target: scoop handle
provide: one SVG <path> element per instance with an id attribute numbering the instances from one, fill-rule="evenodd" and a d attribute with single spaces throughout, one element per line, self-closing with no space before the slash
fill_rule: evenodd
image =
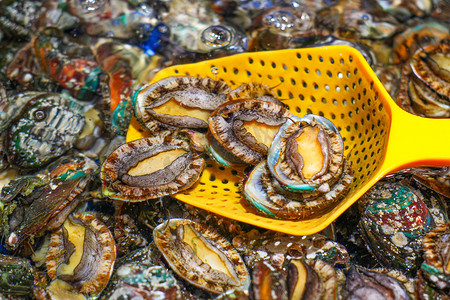
<path id="1" fill-rule="evenodd" d="M 396 105 L 391 106 L 392 118 L 391 126 L 387 145 L 385 158 L 382 165 L 382 169 L 386 171 L 385 173 L 391 173 L 406 168 L 424 166 L 450 166 L 450 119 L 434 119 L 421 117 L 408 113 Z"/>

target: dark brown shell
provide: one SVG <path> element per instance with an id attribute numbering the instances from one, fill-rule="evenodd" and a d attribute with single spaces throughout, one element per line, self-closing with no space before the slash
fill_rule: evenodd
<path id="1" fill-rule="evenodd" d="M 245 264 L 239 254 L 227 240 L 211 228 L 187 219 L 171 219 L 155 227 L 153 234 L 154 242 L 174 272 L 192 284 L 213 293 L 219 294 L 232 289 L 240 289 L 247 290 L 250 283 L 250 277 Z M 214 256 L 221 259 L 222 266 L 226 268 L 228 274 L 208 263 L 209 256 L 199 257 L 204 252 L 214 252 Z M 183 239 L 187 238 L 189 243 Z"/>
<path id="2" fill-rule="evenodd" d="M 287 109 L 274 103 L 255 99 L 249 99 L 247 100 L 239 100 L 226 102 L 213 112 L 209 119 L 209 129 L 214 138 L 228 151 L 246 163 L 251 164 L 256 164 L 265 158 L 268 152 L 268 148 L 266 145 L 259 143 L 257 139 L 243 128 L 244 123 L 254 121 L 261 124 L 278 128 L 289 118 L 293 116 Z M 261 135 L 265 134 L 263 129 Z"/>
<path id="3" fill-rule="evenodd" d="M 251 99 L 257 99 L 265 101 L 273 102 L 279 105 L 285 105 L 281 101 L 277 99 L 274 91 L 267 85 L 261 83 L 252 82 L 248 83 L 244 83 L 235 89 L 230 92 L 227 96 L 228 101 L 234 100 Z"/>
<path id="4" fill-rule="evenodd" d="M 296 260 L 291 260 L 288 266 L 288 275 L 287 280 L 289 299 L 338 299 L 338 280 L 336 272 L 333 267 L 320 260 L 314 260 L 294 259 Z"/>
<path id="5" fill-rule="evenodd" d="M 347 191 L 353 179 L 353 173 L 350 167 L 350 163 L 346 162 L 343 174 L 327 193 L 317 194 L 298 193 L 286 191 L 271 174 L 265 163 L 267 162 L 262 162 L 261 165 L 257 165 L 248 178 L 244 179 L 241 188 L 247 201 L 259 211 L 270 217 L 282 219 L 302 220 L 314 217 L 324 213 L 334 205 Z"/>
<path id="6" fill-rule="evenodd" d="M 186 76 L 171 76 L 163 79 L 151 84 L 147 84 L 141 87 L 135 96 L 134 103 L 137 119 L 146 127 L 151 130 L 155 128 L 154 122 L 158 123 L 164 127 L 188 128 L 199 129 L 208 127 L 207 122 L 199 118 L 187 115 L 186 109 L 184 115 L 173 115 L 162 113 L 158 113 L 155 109 L 164 105 L 172 100 L 176 101 L 180 107 L 198 109 L 210 113 L 220 105 L 226 101 L 226 94 L 231 90 L 225 82 L 214 80 L 210 78 L 205 78 Z"/>
<path id="7" fill-rule="evenodd" d="M 122 145 L 112 152 L 102 165 L 101 173 L 101 177 L 103 188 L 103 193 L 110 198 L 123 201 L 143 201 L 177 193 L 190 187 L 197 181 L 205 165 L 205 161 L 198 153 L 191 151 L 190 145 L 188 139 L 180 136 L 172 132 L 167 131 L 165 132 L 160 132 L 157 136 L 145 138 L 129 142 Z M 174 158 L 171 161 L 165 168 L 148 174 L 140 175 L 135 175 L 129 174 L 130 170 L 146 159 L 166 151 L 178 150 L 177 149 L 185 152 L 182 156 Z"/>
<path id="8" fill-rule="evenodd" d="M 450 223 L 446 223 L 429 232 L 424 238 L 423 242 L 424 260 L 420 270 L 424 278 L 428 280 L 436 289 L 444 293 L 450 292 Z"/>
<path id="9" fill-rule="evenodd" d="M 61 228 L 52 234 L 46 259 L 46 266 L 48 275 L 52 280 L 59 279 L 72 284 L 77 290 L 85 295 L 92 296 L 99 295 L 106 286 L 111 276 L 116 258 L 116 248 L 114 238 L 109 230 L 98 218 L 91 214 L 87 213 L 79 213 L 69 216 Z M 84 227 L 83 239 L 79 241 L 80 237 L 77 231 L 73 232 L 68 228 Z M 63 264 L 72 270 L 67 275 L 62 269 Z M 78 262 L 74 265 L 70 266 L 72 262 Z"/>

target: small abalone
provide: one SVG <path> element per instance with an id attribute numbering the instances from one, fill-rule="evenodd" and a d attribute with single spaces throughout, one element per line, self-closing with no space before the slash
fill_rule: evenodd
<path id="1" fill-rule="evenodd" d="M 190 187 L 198 180 L 205 165 L 205 160 L 197 153 L 191 150 L 188 137 L 172 131 L 164 131 L 155 136 L 128 142 L 120 146 L 112 152 L 102 165 L 101 174 L 104 195 L 113 199 L 132 202 L 143 201 L 177 193 Z"/>
<path id="2" fill-rule="evenodd" d="M 330 191 L 320 194 L 311 194 L 307 193 L 291 192 L 281 187 L 278 181 L 272 175 L 269 170 L 265 161 L 261 161 L 242 182 L 241 187 L 243 194 L 248 202 L 260 212 L 267 216 L 274 218 L 285 219 L 299 220 L 311 218 L 322 214 L 328 209 L 333 206 L 347 190 L 353 178 L 351 174 L 349 164 L 346 165 L 347 172 L 333 185 Z"/>
<path id="3" fill-rule="evenodd" d="M 77 213 L 67 218 L 63 226 L 52 234 L 46 259 L 46 266 L 48 275 L 52 280 L 59 279 L 71 284 L 77 291 L 87 296 L 94 297 L 99 295 L 106 286 L 112 273 L 116 257 L 116 249 L 114 239 L 108 228 L 96 217 L 92 214 L 88 213 Z"/>
<path id="4" fill-rule="evenodd" d="M 157 128 L 180 128 L 203 129 L 208 128 L 208 117 L 218 106 L 225 102 L 227 98 L 226 94 L 231 90 L 225 82 L 213 80 L 214 79 L 186 76 L 173 76 L 158 81 L 154 83 L 144 85 L 135 93 L 134 100 L 135 114 L 137 118 L 144 126 L 150 130 Z"/>
<path id="5" fill-rule="evenodd" d="M 84 112 L 83 106 L 74 99 L 70 97 L 54 93 L 38 93 L 24 105 L 19 114 L 10 124 L 6 131 L 6 137 L 3 145 L 7 155 L 8 161 L 11 165 L 18 168 L 22 171 L 34 170 L 47 164 L 71 149 L 82 131 L 85 123 Z"/>
<path id="6" fill-rule="evenodd" d="M 174 272 L 190 283 L 198 287 L 213 293 L 219 294 L 232 289 L 237 289 L 248 290 L 250 283 L 250 277 L 245 264 L 239 254 L 227 240 L 212 229 L 206 226 L 187 219 L 171 219 L 159 225 L 154 229 L 153 234 L 154 242 Z"/>
<path id="7" fill-rule="evenodd" d="M 334 268 L 321 260 L 292 259 L 288 266 L 288 271 L 287 282 L 289 299 L 338 299 L 338 279 L 337 274 Z"/>
<path id="8" fill-rule="evenodd" d="M 275 103 L 254 99 L 228 101 L 215 110 L 211 115 L 209 119 L 209 131 L 211 135 L 208 140 L 210 148 L 215 145 L 210 138 L 214 138 L 220 145 L 238 159 L 248 164 L 256 164 L 265 159 L 273 139 L 281 126 L 285 123 L 287 119 L 293 117 L 292 113 L 284 107 Z"/>
<path id="9" fill-rule="evenodd" d="M 342 139 L 335 125 L 327 119 L 316 115 L 306 115 L 302 118 L 294 117 L 287 120 L 276 135 L 269 151 L 267 160 L 269 169 L 271 173 L 280 183 L 284 187 L 288 190 L 296 192 L 305 192 L 307 193 L 320 191 L 322 193 L 329 192 L 332 186 L 340 177 L 342 173 L 344 164 L 344 157 L 343 155 L 344 147 Z"/>

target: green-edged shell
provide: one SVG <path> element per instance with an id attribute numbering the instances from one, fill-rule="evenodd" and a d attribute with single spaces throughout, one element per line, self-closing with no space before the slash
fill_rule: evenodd
<path id="1" fill-rule="evenodd" d="M 154 83 L 144 85 L 136 92 L 133 102 L 137 119 L 146 127 L 150 130 L 160 127 L 169 127 L 199 129 L 206 129 L 208 126 L 207 120 L 210 114 L 220 105 L 226 101 L 226 94 L 231 90 L 226 83 L 208 78 L 204 78 L 187 76 L 172 76 L 160 80 Z"/>
<path id="2" fill-rule="evenodd" d="M 424 237 L 423 244 L 423 252 L 424 261 L 421 266 L 420 270 L 423 276 L 431 285 L 435 289 L 440 293 L 445 294 L 450 292 L 450 223 L 445 223 L 430 232 Z"/>
<path id="3" fill-rule="evenodd" d="M 188 139 L 170 131 L 160 132 L 157 136 L 145 138 L 125 143 L 112 152 L 102 165 L 101 174 L 104 195 L 113 199 L 132 202 L 143 201 L 177 193 L 190 187 L 197 181 L 205 165 L 204 159 L 197 153 L 192 151 Z"/>
<path id="4" fill-rule="evenodd" d="M 116 258 L 116 248 L 114 239 L 111 233 L 105 224 L 92 214 L 88 213 L 78 213 L 68 217 L 63 226 L 52 234 L 46 259 L 46 266 L 48 275 L 52 280 L 59 279 L 70 283 L 79 292 L 87 296 L 98 296 L 106 286 L 111 276 Z"/>
<path id="5" fill-rule="evenodd" d="M 254 99 L 228 101 L 215 110 L 211 115 L 209 119 L 209 129 L 212 136 L 220 145 L 238 159 L 248 164 L 256 164 L 266 158 L 269 148 L 276 133 L 281 126 L 285 123 L 287 119 L 293 117 L 292 113 L 282 106 L 275 103 Z"/>
<path id="6" fill-rule="evenodd" d="M 314 115 L 306 115 L 302 118 L 296 117 L 288 119 L 281 127 L 274 139 L 269 151 L 267 159 L 269 169 L 272 175 L 279 181 L 282 186 L 291 191 L 309 193 L 318 191 L 322 193 L 328 192 L 331 188 L 334 182 L 338 180 L 342 173 L 344 162 L 344 158 L 343 154 L 344 148 L 342 139 L 337 129 L 334 124 L 325 118 Z M 316 151 L 316 157 L 312 157 L 307 160 L 300 151 L 306 154 Z M 307 140 L 298 146 L 298 141 L 304 134 Z"/>
<path id="7" fill-rule="evenodd" d="M 0 271 L 2 275 L 2 280 L 0 286 L 0 293 L 8 299 L 22 299 L 21 296 L 31 296 L 36 273 L 36 271 L 28 259 L 20 257 L 0 254 Z"/>
<path id="8" fill-rule="evenodd" d="M 30 170 L 42 167 L 71 149 L 81 133 L 85 123 L 83 108 L 75 99 L 54 93 L 39 93 L 35 97 L 28 101 L 19 114 L 10 124 L 6 130 L 7 134 L 3 144 L 10 164 L 22 170 Z"/>
<path id="9" fill-rule="evenodd" d="M 379 182 L 367 192 L 360 201 L 362 208 L 362 216 L 360 222 L 363 237 L 366 241 L 369 248 L 374 255 L 383 266 L 396 268 L 408 272 L 415 272 L 419 266 L 421 261 L 422 238 L 427 232 L 433 228 L 434 222 L 427 206 L 416 194 L 411 188 L 398 182 Z"/>
<path id="10" fill-rule="evenodd" d="M 219 294 L 232 289 L 240 289 L 247 290 L 250 284 L 250 277 L 245 264 L 239 254 L 227 240 L 212 229 L 206 226 L 187 219 L 169 219 L 169 220 L 157 226 L 153 232 L 154 242 L 174 272 L 190 283 L 196 286 L 213 293 Z"/>
<path id="11" fill-rule="evenodd" d="M 58 227 L 63 223 L 66 216 L 71 213 L 80 202 L 85 199 L 78 196 L 85 188 L 91 178 L 90 171 L 85 171 L 78 169 L 71 169 L 66 173 L 58 174 L 53 178 L 41 178 L 37 176 L 26 176 L 20 177 L 12 181 L 2 189 L 3 208 L 1 214 L 1 232 L 6 238 L 6 247 L 11 250 L 17 249 L 27 239 L 41 236 L 46 230 L 50 230 Z M 66 166 L 62 163 L 58 166 L 62 169 Z"/>
<path id="12" fill-rule="evenodd" d="M 270 172 L 265 161 L 257 165 L 241 185 L 242 192 L 247 201 L 259 211 L 267 216 L 274 218 L 299 220 L 311 218 L 322 214 L 332 207 L 348 189 L 353 178 L 349 163 L 345 163 L 345 169 L 344 173 L 328 192 L 321 194 L 316 194 L 312 196 L 307 193 L 297 193 L 284 190 Z"/>

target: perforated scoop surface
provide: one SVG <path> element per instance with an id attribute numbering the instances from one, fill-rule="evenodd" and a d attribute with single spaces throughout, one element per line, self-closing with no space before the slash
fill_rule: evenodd
<path id="1" fill-rule="evenodd" d="M 315 114 L 326 117 L 334 123 L 343 137 L 346 155 L 352 164 L 354 178 L 347 196 L 325 214 L 313 219 L 297 221 L 277 220 L 259 214 L 244 201 L 238 186 L 242 176 L 242 170 L 227 169 L 210 160 L 199 181 L 194 187 L 174 196 L 179 200 L 223 216 L 269 229 L 295 235 L 306 235 L 315 233 L 323 229 L 355 202 L 365 191 L 389 171 L 400 168 L 397 166 L 387 167 L 383 165 L 392 119 L 392 110 L 393 102 L 361 54 L 353 48 L 345 46 L 331 46 L 325 47 L 246 53 L 198 63 L 174 66 L 160 71 L 153 80 L 154 81 L 170 76 L 181 75 L 208 77 L 227 82 L 232 89 L 246 82 L 261 82 L 273 88 L 279 99 L 289 106 L 290 111 L 296 115 Z M 134 119 L 127 134 L 127 141 L 134 140 L 146 135 Z"/>

